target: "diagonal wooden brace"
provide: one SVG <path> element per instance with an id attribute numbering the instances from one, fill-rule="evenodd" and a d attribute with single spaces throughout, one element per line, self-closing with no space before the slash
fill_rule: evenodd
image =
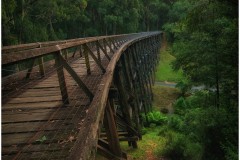
<path id="1" fill-rule="evenodd" d="M 109 39 L 111 43 L 112 43 L 115 49 L 117 49 L 117 46 L 115 44 L 115 40 L 110 38 L 111 39 Z"/>
<path id="2" fill-rule="evenodd" d="M 26 79 L 29 79 L 33 68 L 36 60 L 35 57 L 33 60 L 32 58 L 31 65 L 31 66 L 28 70 L 26 75 Z"/>
<path id="3" fill-rule="evenodd" d="M 87 44 L 84 44 L 84 50 L 87 50 L 88 52 L 92 57 L 96 63 L 102 71 L 102 73 L 105 73 L 106 71 L 99 60 L 97 58 L 88 46 Z"/>
<path id="4" fill-rule="evenodd" d="M 112 52 L 114 55 L 114 51 L 111 46 L 106 40 L 107 39 L 103 39 L 103 41 L 106 47 L 106 44 L 109 48 L 111 53 Z"/>
<path id="5" fill-rule="evenodd" d="M 90 98 L 91 102 L 94 96 L 93 94 L 84 83 L 77 74 L 72 68 L 61 55 L 59 55 L 60 63 L 62 63 L 63 66 L 68 72 L 77 83 L 82 89 L 85 93 L 85 94 Z"/>
<path id="6" fill-rule="evenodd" d="M 69 104 L 69 99 L 68 95 L 67 88 L 66 84 L 65 79 L 63 68 L 63 66 L 61 62 L 61 57 L 62 57 L 60 53 L 61 52 L 58 52 L 54 54 L 55 58 L 55 67 L 57 68 L 57 72 L 59 84 L 60 89 L 62 97 L 62 100 L 64 104 Z"/>
<path id="7" fill-rule="evenodd" d="M 107 53 L 107 51 L 100 45 L 99 41 L 96 41 L 96 45 L 101 49 L 109 61 L 111 60 L 109 59 L 111 59 Z"/>

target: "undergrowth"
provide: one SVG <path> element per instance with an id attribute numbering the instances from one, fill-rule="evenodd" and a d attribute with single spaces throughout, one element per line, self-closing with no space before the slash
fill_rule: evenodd
<path id="1" fill-rule="evenodd" d="M 173 70 L 171 64 L 175 59 L 175 57 L 171 55 L 171 51 L 172 50 L 168 49 L 160 52 L 160 59 L 159 63 L 157 67 L 156 77 L 155 80 L 158 81 L 165 81 L 174 82 L 178 82 L 185 79 L 184 75 L 183 74 L 182 70 L 176 71 Z"/>

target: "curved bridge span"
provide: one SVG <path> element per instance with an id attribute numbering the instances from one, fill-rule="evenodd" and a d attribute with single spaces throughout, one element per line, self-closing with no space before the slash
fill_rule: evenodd
<path id="1" fill-rule="evenodd" d="M 140 129 L 141 127 L 141 115 L 151 110 L 152 93 L 151 89 L 154 79 L 154 70 L 157 64 L 162 32 L 146 32 L 142 33 L 84 38 L 61 41 L 48 42 L 27 44 L 14 46 L 7 46 L 2 48 L 2 92 L 2 160 L 15 159 L 64 159 L 77 160 L 94 159 L 97 152 L 105 157 L 109 159 L 127 159 L 126 153 L 122 152 L 119 141 L 127 141 L 130 147 L 137 148 L 137 142 L 141 137 Z"/>

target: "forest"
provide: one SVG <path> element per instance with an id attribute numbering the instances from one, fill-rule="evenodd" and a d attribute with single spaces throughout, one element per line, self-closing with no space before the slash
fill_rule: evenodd
<path id="1" fill-rule="evenodd" d="M 148 117 L 152 122 L 162 126 L 158 136 L 166 136 L 166 148 L 160 153 L 171 159 L 188 159 L 196 160 L 200 159 L 219 160 L 225 159 L 230 160 L 238 159 L 238 0 L 2 0 L 2 46 L 35 42 L 104 35 L 120 34 L 161 30 L 165 32 L 171 53 L 176 59 L 170 64 L 175 71 L 181 69 L 185 78 L 179 81 L 177 85 L 182 95 L 174 103 L 175 113 L 172 117 L 167 117 L 162 114 L 149 114 Z M 204 88 L 194 93 L 190 93 L 190 87 L 203 84 Z"/>

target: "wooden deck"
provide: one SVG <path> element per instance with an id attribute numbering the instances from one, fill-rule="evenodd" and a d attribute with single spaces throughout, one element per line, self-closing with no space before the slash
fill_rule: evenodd
<path id="1" fill-rule="evenodd" d="M 71 77 L 65 69 L 64 71 L 70 103 L 66 105 L 63 104 L 56 71 L 45 77 L 32 83 L 28 84 L 17 93 L 8 95 L 8 100 L 2 106 L 2 160 L 15 159 L 66 159 L 76 139 L 78 131 L 81 130 L 81 123 L 87 120 L 85 116 L 88 111 L 88 107 L 90 104 L 89 98 Z M 79 58 L 75 60 L 70 64 L 73 69 L 77 73 L 93 94 L 94 94 L 97 89 L 103 74 L 92 58 L 89 57 L 90 61 L 91 75 L 87 75 L 87 72 L 84 58 Z M 101 64 L 106 68 L 109 61 L 101 51 Z M 108 51 L 110 58 L 113 54 Z"/>

